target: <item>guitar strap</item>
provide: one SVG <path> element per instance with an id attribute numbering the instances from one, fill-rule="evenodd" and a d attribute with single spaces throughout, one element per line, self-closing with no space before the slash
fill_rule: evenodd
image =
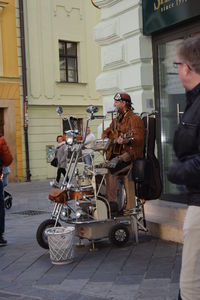
<path id="1" fill-rule="evenodd" d="M 128 111 L 125 112 L 121 115 L 119 119 L 119 122 L 120 124 L 126 115 Z"/>
<path id="2" fill-rule="evenodd" d="M 147 113 L 146 120 L 146 133 L 145 142 L 146 144 L 144 156 L 146 159 L 148 155 L 148 148 L 149 134 L 149 116 Z"/>

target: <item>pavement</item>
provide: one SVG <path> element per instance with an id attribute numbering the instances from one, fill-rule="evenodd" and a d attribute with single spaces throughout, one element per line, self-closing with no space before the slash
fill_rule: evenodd
<path id="1" fill-rule="evenodd" d="M 27 183 L 9 183 L 7 190 L 13 195 L 13 203 L 11 208 L 6 210 L 6 228 L 5 237 L 8 241 L 8 245 L 0 248 L 0 300 L 12 299 L 19 300 L 96 300 L 104 299 L 121 300 L 176 300 L 178 295 L 182 245 L 177 243 L 165 241 L 155 238 L 143 232 L 139 232 L 139 241 L 137 245 L 133 239 L 122 248 L 118 248 L 112 245 L 105 239 L 97 243 L 98 251 L 90 252 L 89 242 L 85 241 L 84 247 L 79 248 L 75 246 L 75 256 L 72 263 L 58 265 L 52 264 L 48 250 L 41 248 L 36 241 L 35 234 L 40 223 L 49 217 L 53 206 L 48 200 L 48 194 L 50 189 L 48 181 L 35 181 Z"/>

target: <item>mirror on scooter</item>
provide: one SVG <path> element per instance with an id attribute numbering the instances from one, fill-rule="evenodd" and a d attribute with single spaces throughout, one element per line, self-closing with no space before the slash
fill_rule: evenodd
<path id="1" fill-rule="evenodd" d="M 57 114 L 60 116 L 63 112 L 63 108 L 60 106 L 59 105 L 56 109 Z"/>
<path id="2" fill-rule="evenodd" d="M 86 111 L 91 114 L 93 114 L 97 112 L 98 112 L 98 107 L 93 105 L 90 105 L 88 106 Z"/>

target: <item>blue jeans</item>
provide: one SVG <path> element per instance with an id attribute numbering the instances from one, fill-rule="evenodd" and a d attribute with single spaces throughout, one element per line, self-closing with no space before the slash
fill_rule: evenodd
<path id="1" fill-rule="evenodd" d="M 0 234 L 1 236 L 4 232 L 5 228 L 5 212 L 4 197 L 3 186 L 3 182 L 4 181 L 0 180 Z"/>
<path id="2" fill-rule="evenodd" d="M 91 154 L 83 156 L 83 159 L 84 165 L 85 163 L 83 175 L 86 177 L 88 176 L 88 169 L 91 170 L 92 170 L 92 161 L 94 157 L 94 155 L 89 155 Z"/>

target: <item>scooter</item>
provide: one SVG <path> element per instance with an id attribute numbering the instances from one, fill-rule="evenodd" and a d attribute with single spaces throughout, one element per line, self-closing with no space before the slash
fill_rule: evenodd
<path id="1" fill-rule="evenodd" d="M 105 116 L 94 115 L 99 109 L 95 106 L 91 105 L 86 109 L 90 115 L 87 121 L 84 135 L 81 135 L 80 131 L 73 127 L 73 124 L 69 124 L 70 129 L 66 133 L 66 142 L 71 148 L 71 156 L 66 168 L 66 174 L 60 188 L 52 188 L 49 195 L 49 200 L 55 204 L 50 218 L 42 222 L 37 229 L 36 238 L 39 245 L 45 249 L 49 248 L 46 230 L 51 227 L 60 226 L 62 221 L 67 225 L 75 225 L 75 235 L 80 239 L 87 239 L 92 242 L 93 250 L 95 241 L 100 240 L 105 238 L 109 238 L 110 242 L 117 246 L 123 246 L 129 241 L 130 237 L 135 237 L 136 242 L 138 242 L 138 228 L 147 232 L 143 203 L 137 196 L 136 201 L 137 205 L 135 209 L 131 209 L 119 215 L 117 211 L 116 205 L 111 205 L 102 191 L 105 190 L 107 169 L 101 166 L 104 164 L 96 165 L 88 166 L 89 184 L 85 184 L 83 179 L 79 172 L 78 163 L 81 158 L 81 151 L 84 145 L 87 129 L 89 122 L 95 119 L 101 119 Z M 97 139 L 94 144 L 93 150 L 101 153 L 104 161 L 104 154 L 110 144 L 110 139 Z M 62 115 L 62 108 L 58 107 L 57 112 Z M 122 194 L 125 202 L 125 190 Z M 101 179 L 97 183 L 97 177 Z"/>

